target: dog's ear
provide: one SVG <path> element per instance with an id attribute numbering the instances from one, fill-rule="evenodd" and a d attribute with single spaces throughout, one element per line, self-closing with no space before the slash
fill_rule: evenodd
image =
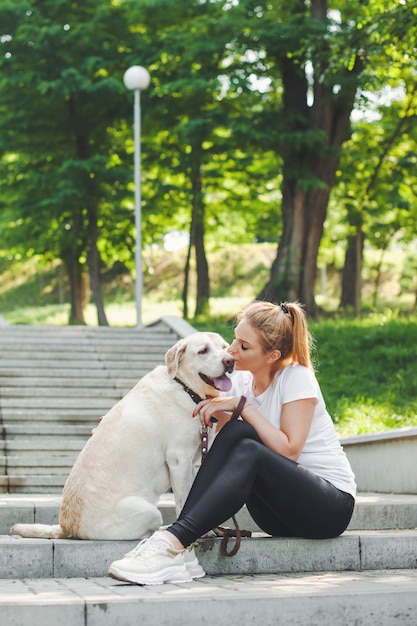
<path id="1" fill-rule="evenodd" d="M 178 342 L 166 352 L 165 359 L 166 364 L 168 372 L 171 378 L 175 378 L 178 372 L 182 357 L 186 350 L 186 343 L 182 340 Z"/>

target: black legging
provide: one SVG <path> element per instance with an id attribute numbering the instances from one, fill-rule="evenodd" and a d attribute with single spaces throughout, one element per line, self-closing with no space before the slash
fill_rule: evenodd
<path id="1" fill-rule="evenodd" d="M 179 518 L 168 529 L 186 547 L 210 530 L 220 525 L 246 505 L 253 519 L 263 531 L 273 536 L 292 536 L 315 539 L 336 537 L 346 529 L 352 516 L 354 505 L 354 496 L 340 490 L 303 466 L 271 450 L 261 442 L 254 428 L 244 421 L 235 420 L 229 422 L 221 429 L 196 477 Z"/>

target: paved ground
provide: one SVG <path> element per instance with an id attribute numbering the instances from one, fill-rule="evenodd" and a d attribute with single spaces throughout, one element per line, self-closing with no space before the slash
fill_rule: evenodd
<path id="1" fill-rule="evenodd" d="M 417 570 L 393 570 L 386 571 L 307 574 L 207 577 L 189 584 L 170 584 L 148 587 L 123 584 L 108 578 L 0 580 L 0 626 L 56 625 L 64 619 L 65 626 L 127 626 L 133 624 L 184 626 L 204 624 L 227 625 L 260 623 L 264 626 L 272 625 L 301 626 L 365 626 L 415 626 L 417 622 Z"/>

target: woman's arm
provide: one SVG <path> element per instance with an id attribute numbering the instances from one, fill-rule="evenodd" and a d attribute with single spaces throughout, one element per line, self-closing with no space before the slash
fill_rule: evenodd
<path id="1" fill-rule="evenodd" d="M 254 427 L 262 442 L 271 449 L 291 459 L 296 461 L 300 455 L 308 435 L 310 429 L 316 402 L 315 397 L 285 403 L 282 408 L 281 419 L 281 429 L 274 427 L 253 405 L 246 403 L 241 413 L 243 419 Z M 199 412 L 201 421 L 211 427 L 211 416 L 215 416 L 219 421 L 220 429 L 230 418 L 230 414 L 224 412 L 232 412 L 238 405 L 240 398 L 231 397 L 218 397 L 203 401 L 196 406 L 194 416 Z"/>

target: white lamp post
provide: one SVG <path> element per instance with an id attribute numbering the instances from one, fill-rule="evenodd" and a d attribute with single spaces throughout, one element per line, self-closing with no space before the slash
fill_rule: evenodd
<path id="1" fill-rule="evenodd" d="M 140 92 L 148 87 L 150 82 L 150 76 L 148 72 L 144 67 L 135 65 L 128 68 L 124 74 L 123 79 L 124 85 L 130 90 L 134 91 L 134 173 L 135 195 L 135 221 L 136 235 L 135 258 L 135 291 L 137 322 L 139 328 L 142 324 L 142 294 L 143 290 L 142 259 L 141 222 L 141 190 L 140 169 L 141 165 L 140 138 Z"/>

